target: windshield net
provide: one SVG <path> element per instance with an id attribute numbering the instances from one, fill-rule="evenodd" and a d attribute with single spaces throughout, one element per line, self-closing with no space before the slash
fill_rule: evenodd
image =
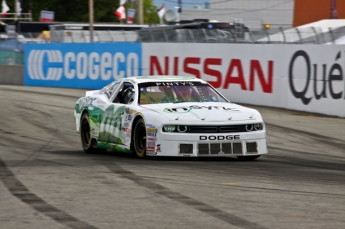
<path id="1" fill-rule="evenodd" d="M 151 83 L 145 83 L 139 84 L 139 92 L 140 90 L 139 98 L 139 102 L 141 105 L 146 104 L 169 103 L 195 102 L 228 102 L 210 86 L 207 84 L 199 82 L 157 82 Z"/>

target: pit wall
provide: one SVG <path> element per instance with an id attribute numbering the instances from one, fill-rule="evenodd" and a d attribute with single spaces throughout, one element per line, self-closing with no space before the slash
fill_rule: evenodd
<path id="1" fill-rule="evenodd" d="M 260 45 L 248 44 L 156 44 L 126 43 L 103 43 L 87 44 L 26 44 L 25 51 L 24 85 L 32 86 L 81 88 L 97 89 L 117 79 L 138 75 L 178 75 L 195 76 L 207 81 L 233 102 L 270 106 L 337 116 L 345 118 L 345 45 L 302 45 L 264 44 Z"/>

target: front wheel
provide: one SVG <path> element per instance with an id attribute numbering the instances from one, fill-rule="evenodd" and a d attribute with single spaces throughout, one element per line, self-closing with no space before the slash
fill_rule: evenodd
<path id="1" fill-rule="evenodd" d="M 252 156 L 237 156 L 238 159 L 242 161 L 251 161 L 256 159 L 260 157 L 262 155 L 256 155 Z"/>
<path id="2" fill-rule="evenodd" d="M 105 149 L 99 149 L 92 146 L 91 135 L 90 119 L 88 114 L 86 113 L 84 113 L 81 119 L 80 124 L 80 132 L 82 147 L 85 152 L 91 154 L 91 153 L 104 152 L 107 150 Z"/>
<path id="3" fill-rule="evenodd" d="M 132 147 L 133 145 L 133 150 L 137 157 L 142 158 L 144 158 L 146 155 L 146 127 L 143 119 L 140 119 L 135 125 L 133 135 L 133 142 Z"/>

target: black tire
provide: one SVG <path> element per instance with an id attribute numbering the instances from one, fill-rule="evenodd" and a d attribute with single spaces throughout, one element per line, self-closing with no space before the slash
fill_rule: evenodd
<path id="1" fill-rule="evenodd" d="M 242 161 L 251 161 L 256 159 L 260 157 L 262 155 L 255 155 L 251 156 L 237 156 L 238 159 Z"/>
<path id="2" fill-rule="evenodd" d="M 132 144 L 133 154 L 140 158 L 144 158 L 146 155 L 146 126 L 143 119 L 139 119 L 135 125 L 133 135 L 133 142 Z"/>
<path id="3" fill-rule="evenodd" d="M 88 114 L 86 113 L 84 113 L 81 119 L 80 124 L 80 132 L 82 147 L 85 152 L 89 154 L 96 153 L 104 152 L 108 151 L 105 149 L 101 149 L 95 148 L 92 146 L 91 137 L 90 119 Z"/>

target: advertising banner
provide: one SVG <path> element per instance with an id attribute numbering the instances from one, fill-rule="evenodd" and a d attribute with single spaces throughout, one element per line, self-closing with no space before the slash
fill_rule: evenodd
<path id="1" fill-rule="evenodd" d="M 194 76 L 206 80 L 229 99 L 234 102 L 262 105 L 320 113 L 345 117 L 345 46 L 339 45 L 297 45 L 275 44 L 192 44 L 143 44 L 143 73 L 151 75 L 179 75 Z"/>
<path id="2" fill-rule="evenodd" d="M 75 88 L 98 89 L 118 79 L 126 77 L 141 75 L 142 48 L 140 43 L 68 43 L 46 44 L 25 44 L 25 56 L 24 60 L 25 64 L 24 73 L 24 85 L 29 86 L 62 87 L 69 88 Z"/>

